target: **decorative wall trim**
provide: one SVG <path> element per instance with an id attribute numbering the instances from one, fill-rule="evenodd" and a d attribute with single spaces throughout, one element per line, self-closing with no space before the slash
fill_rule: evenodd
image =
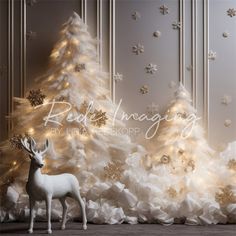
<path id="1" fill-rule="evenodd" d="M 98 62 L 99 60 L 100 67 L 102 70 L 102 61 L 103 63 L 102 57 L 103 59 L 102 50 L 102 22 L 103 24 L 102 19 L 102 13 L 103 15 L 102 9 L 103 5 L 102 7 L 102 0 L 97 0 L 97 37 L 98 41 L 97 50 Z"/>
<path id="2" fill-rule="evenodd" d="M 191 56 L 192 56 L 191 60 L 192 66 L 192 71 L 191 75 L 192 79 L 192 95 L 193 105 L 196 109 L 197 103 L 197 0 L 192 0 L 191 4 L 192 22 L 191 41 L 192 39 L 191 44 L 192 51 Z"/>
<path id="3" fill-rule="evenodd" d="M 203 99 L 204 103 L 204 124 L 207 135 L 208 137 L 209 115 L 209 62 L 208 58 L 209 44 L 209 0 L 205 0 L 204 2 L 203 0 L 204 14 L 204 41 L 203 45 L 204 49 L 204 68 L 203 66 L 204 74 L 204 93 L 203 91 L 204 97 Z"/>
<path id="4" fill-rule="evenodd" d="M 20 89 L 21 93 L 20 96 L 23 97 L 25 96 L 26 86 L 26 0 L 21 0 L 20 5 Z"/>
<path id="5" fill-rule="evenodd" d="M 86 25 L 87 23 L 87 0 L 81 0 L 81 17 L 83 20 Z"/>
<path id="6" fill-rule="evenodd" d="M 14 86 L 14 0 L 9 0 L 8 3 L 8 114 L 9 116 L 12 112 L 13 110 L 13 106 Z M 10 119 L 8 121 L 8 128 L 7 126 L 8 136 L 12 127 L 12 123 Z"/>
<path id="7" fill-rule="evenodd" d="M 111 98 L 114 103 L 115 101 L 115 83 L 113 77 L 115 73 L 115 0 L 110 0 L 109 3 L 109 63 L 110 81 L 110 88 Z"/>
<path id="8" fill-rule="evenodd" d="M 180 65 L 179 72 L 179 81 L 182 82 L 183 86 L 185 83 L 185 34 L 184 36 L 185 30 L 185 23 L 184 25 L 185 17 L 185 0 L 179 0 L 179 21 L 181 24 L 179 36 L 179 48 L 180 46 L 179 52 L 180 60 L 179 67 Z"/>

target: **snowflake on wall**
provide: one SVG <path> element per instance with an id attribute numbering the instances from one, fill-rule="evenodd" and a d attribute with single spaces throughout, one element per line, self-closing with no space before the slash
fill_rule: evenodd
<path id="1" fill-rule="evenodd" d="M 161 7 L 159 8 L 161 13 L 164 15 L 168 14 L 169 12 L 169 8 L 165 5 L 161 5 L 163 6 L 159 6 Z"/>
<path id="2" fill-rule="evenodd" d="M 28 40 L 32 40 L 36 38 L 37 37 L 37 33 L 30 30 L 31 31 L 27 31 L 26 34 L 26 39 Z"/>
<path id="3" fill-rule="evenodd" d="M 139 43 L 135 45 L 132 47 L 132 52 L 136 54 L 137 55 L 138 55 L 144 52 L 144 46 Z"/>
<path id="4" fill-rule="evenodd" d="M 155 31 L 153 34 L 154 37 L 159 38 L 161 36 L 161 32 L 159 31 Z"/>
<path id="5" fill-rule="evenodd" d="M 141 90 L 139 90 L 141 94 L 147 94 L 149 90 L 147 85 L 143 85 L 140 89 Z"/>
<path id="6" fill-rule="evenodd" d="M 147 106 L 147 113 L 151 115 L 157 114 L 159 110 L 159 105 L 154 103 L 153 101 L 151 104 Z"/>
<path id="7" fill-rule="evenodd" d="M 152 74 L 156 73 L 157 69 L 157 65 L 151 63 L 149 64 L 145 67 L 146 71 L 146 73 L 148 73 Z"/>
<path id="8" fill-rule="evenodd" d="M 233 122 L 229 119 L 226 119 L 224 123 L 225 128 L 226 127 L 230 127 L 232 123 Z"/>
<path id="9" fill-rule="evenodd" d="M 137 20 L 140 18 L 141 18 L 141 14 L 137 11 L 135 11 L 132 15 L 132 19 Z"/>
<path id="10" fill-rule="evenodd" d="M 99 127 L 99 128 L 104 125 L 106 125 L 106 120 L 108 120 L 107 115 L 106 117 L 106 112 L 104 112 L 101 110 L 97 111 L 99 110 L 95 110 L 93 114 L 93 117 L 91 119 L 91 123 L 95 126 Z"/>
<path id="11" fill-rule="evenodd" d="M 117 72 L 113 77 L 113 79 L 116 81 L 114 82 L 119 82 L 123 80 L 123 75 Z"/>
<path id="12" fill-rule="evenodd" d="M 223 105 L 227 105 L 231 103 L 232 101 L 232 100 L 231 96 L 227 95 L 224 95 L 221 100 L 221 102 Z"/>
<path id="13" fill-rule="evenodd" d="M 168 85 L 170 89 L 171 88 L 176 88 L 177 84 L 176 82 L 172 80 L 173 81 L 170 81 Z"/>
<path id="14" fill-rule="evenodd" d="M 223 32 L 222 36 L 225 38 L 228 38 L 230 34 L 227 32 Z"/>
<path id="15" fill-rule="evenodd" d="M 232 8 L 229 8 L 227 11 L 227 15 L 231 17 L 236 16 L 236 9 Z"/>
<path id="16" fill-rule="evenodd" d="M 209 51 L 208 55 L 208 59 L 213 60 L 217 59 L 216 58 L 216 52 L 213 52 L 212 50 L 210 51 Z"/>
<path id="17" fill-rule="evenodd" d="M 175 29 L 180 29 L 181 27 L 181 22 L 174 21 L 172 24 L 172 28 Z"/>

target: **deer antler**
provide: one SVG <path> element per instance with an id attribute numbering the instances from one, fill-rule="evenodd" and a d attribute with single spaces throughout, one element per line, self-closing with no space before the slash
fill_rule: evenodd
<path id="1" fill-rule="evenodd" d="M 21 142 L 22 146 L 27 152 L 32 153 L 32 152 L 29 141 L 26 137 L 22 139 L 21 138 Z"/>
<path id="2" fill-rule="evenodd" d="M 47 138 L 44 146 L 44 149 L 41 151 L 40 152 L 41 155 L 45 154 L 48 149 L 49 145 L 49 142 Z"/>

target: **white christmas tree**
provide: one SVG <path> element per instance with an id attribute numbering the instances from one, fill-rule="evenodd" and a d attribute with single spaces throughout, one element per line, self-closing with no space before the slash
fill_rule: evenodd
<path id="1" fill-rule="evenodd" d="M 55 174 L 65 172 L 73 173 L 77 176 L 80 183 L 82 196 L 86 197 L 88 204 L 88 220 L 94 222 L 98 221 L 102 223 L 121 223 L 125 218 L 124 212 L 108 194 L 107 198 L 103 192 L 113 187 L 114 183 L 121 178 L 123 171 L 127 168 L 126 159 L 135 155 L 144 153 L 144 149 L 132 143 L 128 135 L 119 133 L 124 124 L 119 118 L 120 111 L 117 111 L 117 107 L 111 100 L 109 94 L 107 73 L 101 72 L 96 53 L 96 40 L 93 40 L 88 32 L 87 27 L 75 12 L 72 17 L 64 24 L 59 42 L 55 46 L 51 55 L 52 62 L 49 71 L 38 80 L 35 86 L 28 91 L 26 98 L 16 98 L 17 108 L 11 116 L 14 126 L 10 140 L 5 141 L 1 146 L 2 153 L 1 168 L 1 185 L 7 187 L 4 201 L 14 204 L 9 207 L 7 203 L 1 208 L 1 220 L 19 218 L 22 214 L 26 214 L 24 209 L 27 204 L 27 197 L 24 190 L 29 168 L 29 159 L 21 149 L 20 138 L 31 135 L 40 145 L 48 138 L 50 143 L 50 149 L 46 158 L 46 167 L 42 170 L 49 174 Z M 127 190 L 121 185 L 119 191 L 127 195 Z M 77 212 L 72 209 L 70 214 L 73 218 Z M 53 208 L 57 210 L 60 206 L 55 205 Z M 108 210 L 110 216 L 106 216 Z M 96 205 L 97 209 L 92 208 Z"/>

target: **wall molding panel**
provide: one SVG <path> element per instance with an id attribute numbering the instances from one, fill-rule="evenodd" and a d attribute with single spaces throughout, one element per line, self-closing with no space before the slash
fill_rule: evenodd
<path id="1" fill-rule="evenodd" d="M 180 65 L 180 76 L 179 80 L 184 86 L 185 84 L 185 0 L 179 0 L 179 22 L 181 23 L 180 32 L 179 40 L 180 42 L 179 46 L 180 60 L 179 67 Z"/>
<path id="2" fill-rule="evenodd" d="M 87 23 L 87 0 L 80 0 L 81 6 L 81 17 L 86 25 Z"/>

